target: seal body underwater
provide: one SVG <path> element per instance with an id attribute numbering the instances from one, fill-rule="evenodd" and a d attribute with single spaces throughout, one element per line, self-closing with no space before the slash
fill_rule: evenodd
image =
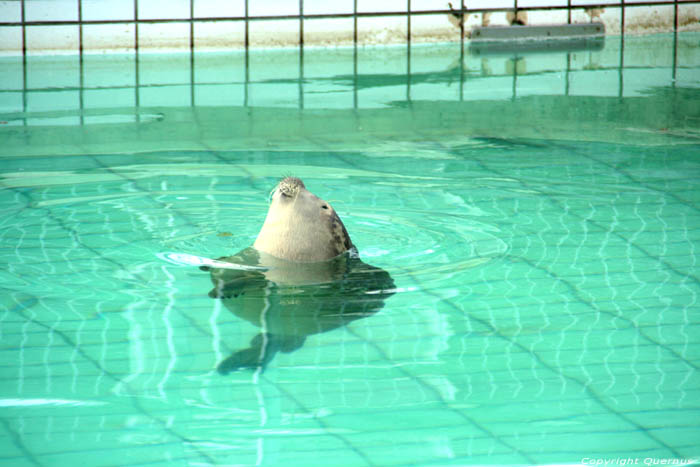
<path id="1" fill-rule="evenodd" d="M 237 316 L 261 328 L 260 333 L 251 339 L 249 347 L 235 352 L 219 364 L 218 369 L 221 374 L 244 368 L 264 369 L 277 352 L 291 352 L 303 346 L 307 336 L 332 330 L 375 313 L 383 307 L 384 301 L 394 293 L 394 282 L 390 275 L 382 269 L 366 264 L 360 259 L 345 227 L 337 214 L 329 204 L 308 191 L 300 178 L 288 177 L 280 182 L 274 191 L 266 219 L 254 244 L 234 255 L 218 259 L 231 264 L 231 268 L 201 268 L 209 271 L 214 287 L 209 293 L 210 297 L 223 300 L 224 305 Z"/>

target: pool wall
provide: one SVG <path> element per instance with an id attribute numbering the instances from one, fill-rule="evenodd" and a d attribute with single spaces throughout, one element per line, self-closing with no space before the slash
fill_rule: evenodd
<path id="1" fill-rule="evenodd" d="M 700 36 L 699 32 L 642 36 L 626 41 L 620 36 L 606 38 L 603 49 L 538 53 L 517 57 L 506 54 L 484 54 L 456 43 L 434 46 L 310 49 L 301 54 L 287 50 L 261 50 L 208 53 L 39 56 L 0 57 L 0 119 L 4 133 L 4 153 L 19 156 L 98 154 L 113 151 L 129 153 L 169 150 L 306 149 L 322 143 L 339 150 L 381 150 L 387 139 L 398 141 L 455 141 L 456 135 L 468 136 L 600 141 L 622 143 L 633 140 L 641 144 L 660 146 L 697 141 L 683 138 L 697 123 L 672 116 L 697 114 L 694 101 L 687 98 L 687 90 L 697 86 L 697 55 L 688 54 Z M 602 135 L 596 124 L 601 117 L 618 122 Z M 661 91 L 668 80 L 674 83 L 673 91 Z M 580 124 L 572 131 L 564 123 L 573 120 Z M 657 44 L 655 54 L 647 53 L 653 41 Z M 374 85 L 378 79 L 387 80 L 382 86 Z"/>
<path id="2" fill-rule="evenodd" d="M 483 25 L 507 25 L 515 9 L 528 25 L 581 23 L 599 21 L 604 23 L 608 34 L 649 33 L 700 29 L 700 1 L 560 0 L 463 0 L 444 1 L 440 0 L 274 0 L 263 2 L 244 0 L 173 0 L 163 9 L 163 2 L 152 0 L 23 0 L 19 1 L 0 1 L 0 54 L 47 54 L 89 52 L 168 51 L 183 49 L 230 49 L 234 48 L 362 45 L 457 41 L 468 37 L 472 27 Z"/>

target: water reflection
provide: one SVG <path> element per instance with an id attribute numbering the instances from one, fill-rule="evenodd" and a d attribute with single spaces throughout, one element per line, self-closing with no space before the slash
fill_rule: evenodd
<path id="1" fill-rule="evenodd" d="M 282 260 L 249 247 L 232 256 L 220 258 L 219 261 L 230 263 L 231 267 L 214 267 L 204 266 L 200 269 L 210 271 L 214 288 L 208 293 L 211 298 L 223 300 L 224 305 L 238 317 L 260 327 L 260 332 L 251 339 L 249 347 L 234 352 L 218 365 L 218 371 L 223 374 L 246 368 L 263 370 L 278 352 L 289 353 L 302 347 L 307 336 L 336 329 L 355 320 L 371 316 L 382 308 L 385 300 L 394 293 L 394 282 L 388 272 L 363 262 L 353 250 L 327 261 L 310 263 L 301 263 Z"/>
<path id="2" fill-rule="evenodd" d="M 67 154 L 123 154 L 191 150 L 314 150 L 322 149 L 375 151 L 382 143 L 430 142 L 450 147 L 457 137 L 488 136 L 624 143 L 642 138 L 644 144 L 695 143 L 684 137 L 697 119 L 697 113 L 679 93 L 697 90 L 697 32 L 647 37 L 604 37 L 572 41 L 465 43 L 399 48 L 357 48 L 238 51 L 181 55 L 139 54 L 121 56 L 0 57 L 0 112 L 0 133 L 6 153 L 17 157 Z M 675 133 L 658 133 L 662 128 L 681 128 L 682 138 L 674 138 Z M 616 121 L 599 132 L 599 121 Z M 673 98 L 658 98 L 659 89 Z M 55 70 L 60 65 L 61 78 L 57 83 Z"/>

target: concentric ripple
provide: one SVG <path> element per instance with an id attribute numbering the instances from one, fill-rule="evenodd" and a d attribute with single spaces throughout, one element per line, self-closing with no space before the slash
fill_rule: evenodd
<path id="1" fill-rule="evenodd" d="M 491 222 L 487 213 L 478 208 L 469 206 L 462 198 L 441 189 L 432 190 L 430 195 L 422 194 L 420 203 L 429 203 L 430 209 L 405 204 L 394 208 L 391 204 L 378 202 L 381 196 L 365 184 L 348 181 L 332 183 L 340 191 L 327 196 L 315 187 L 314 179 L 307 182 L 307 186 L 332 203 L 341 217 L 362 259 L 389 269 L 392 275 L 399 279 L 405 275 L 422 275 L 426 280 L 421 283 L 429 287 L 432 281 L 440 282 L 442 274 L 473 268 L 503 254 L 509 249 L 498 227 Z M 194 196 L 178 202 L 176 211 L 193 220 L 195 225 L 153 233 L 161 239 L 161 260 L 182 265 L 199 265 L 218 257 L 232 254 L 252 244 L 262 224 L 268 206 L 260 201 L 263 195 L 241 199 L 225 193 L 206 196 Z M 216 197 L 216 213 L 211 208 L 212 204 L 207 198 Z M 347 199 L 334 199 L 343 194 Z"/>

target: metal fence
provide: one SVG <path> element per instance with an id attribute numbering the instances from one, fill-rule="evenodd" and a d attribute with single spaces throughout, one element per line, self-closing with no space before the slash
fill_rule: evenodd
<path id="1" fill-rule="evenodd" d="M 217 0 L 180 0 L 169 2 L 166 10 L 152 0 L 106 0 L 98 3 L 93 0 L 55 0 L 50 3 L 39 1 L 21 0 L 0 3 L 0 42 L 6 42 L 5 48 L 26 54 L 33 49 L 27 36 L 43 29 L 51 37 L 44 40 L 43 44 L 68 39 L 71 48 L 80 53 L 89 45 L 94 34 L 104 33 L 110 27 L 127 27 L 119 33 L 124 37 L 126 48 L 138 50 L 143 47 L 144 39 L 143 29 L 155 26 L 174 26 L 182 47 L 197 48 L 198 28 L 218 23 L 229 25 L 221 34 L 235 35 L 241 47 L 247 48 L 255 45 L 251 39 L 251 30 L 263 22 L 266 26 L 261 33 L 275 34 L 275 29 L 281 24 L 286 23 L 289 39 L 285 45 L 305 46 L 309 28 L 321 20 L 340 21 L 339 28 L 346 30 L 353 44 L 362 43 L 363 23 L 372 20 L 380 24 L 383 20 L 392 22 L 394 28 L 400 29 L 399 40 L 410 42 L 416 38 L 416 23 L 428 21 L 428 27 L 435 27 L 436 19 L 447 25 L 445 17 L 452 20 L 453 34 L 439 37 L 463 40 L 465 36 L 465 18 L 477 14 L 497 14 L 508 11 L 558 14 L 565 22 L 572 23 L 572 12 L 602 8 L 608 9 L 619 24 L 619 32 L 625 35 L 630 11 L 645 7 L 661 7 L 672 8 L 672 30 L 679 30 L 680 10 L 700 1 L 560 0 L 456 0 L 452 3 L 432 0 L 378 0 L 371 3 L 364 0 L 349 0 L 334 2 L 330 7 L 314 0 L 284 0 L 254 3 L 250 0 L 241 0 L 223 3 Z M 64 28 L 58 35 L 47 28 Z M 86 35 L 86 28 L 90 28 L 91 36 Z"/>

